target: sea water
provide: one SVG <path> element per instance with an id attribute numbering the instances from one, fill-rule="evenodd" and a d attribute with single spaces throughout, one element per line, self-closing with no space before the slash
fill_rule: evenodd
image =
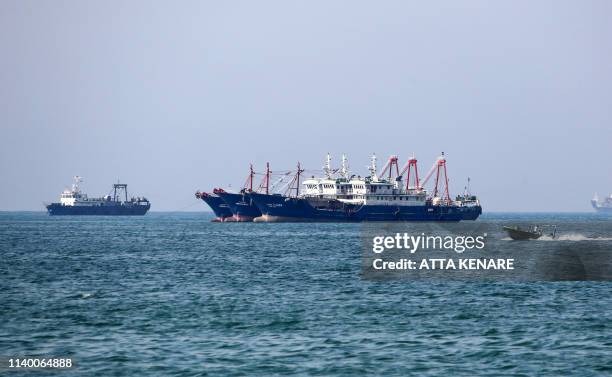
<path id="1" fill-rule="evenodd" d="M 211 223 L 207 213 L 150 213 L 143 217 L 50 217 L 43 213 L 0 213 L 0 357 L 71 357 L 75 366 L 69 371 L 0 371 L 3 375 L 76 375 L 243 376 L 302 375 L 341 376 L 370 375 L 494 375 L 583 376 L 612 374 L 612 283 L 604 281 L 518 282 L 417 281 L 370 281 L 361 277 L 360 224 Z M 548 238 L 516 244 L 512 247 L 536 249 L 547 242 L 572 242 L 588 248 L 589 242 L 612 242 L 612 221 L 592 214 L 486 214 L 477 221 L 496 227 L 517 222 L 558 223 L 558 240 Z"/>

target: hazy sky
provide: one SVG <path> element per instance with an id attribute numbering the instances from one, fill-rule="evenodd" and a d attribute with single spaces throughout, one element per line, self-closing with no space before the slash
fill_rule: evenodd
<path id="1" fill-rule="evenodd" d="M 596 190 L 602 195 L 612 191 L 612 1 L 445 1 L 439 2 L 375 1 L 209 1 L 42 1 L 4 0 L 0 4 L 0 210 L 44 210 L 42 202 L 54 201 L 77 173 L 85 178 L 84 189 L 90 194 L 106 194 L 116 179 L 126 182 L 133 193 L 148 196 L 155 210 L 206 209 L 192 197 L 195 190 L 243 183 L 250 161 L 261 171 L 268 160 L 273 170 L 293 168 L 298 160 L 308 168 L 320 169 L 327 151 L 338 165 L 341 153 L 347 153 L 353 170 L 364 175 L 372 151 L 380 157 L 398 153 L 402 163 L 415 151 L 424 173 L 442 150 L 447 153 L 452 195 L 462 190 L 466 177 L 471 176 L 473 191 L 481 197 L 485 211 L 590 211 L 589 201 Z"/>

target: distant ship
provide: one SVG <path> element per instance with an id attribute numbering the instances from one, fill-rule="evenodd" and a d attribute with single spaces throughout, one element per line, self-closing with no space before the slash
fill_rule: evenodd
<path id="1" fill-rule="evenodd" d="M 611 194 L 602 201 L 600 201 L 597 194 L 596 193 L 594 197 L 591 201 L 591 203 L 593 207 L 597 212 L 604 213 L 608 213 L 612 214 L 612 194 Z"/>
<path id="2" fill-rule="evenodd" d="M 80 190 L 79 185 L 82 181 L 81 177 L 76 176 L 71 189 L 64 190 L 60 197 L 60 202 L 53 203 L 46 205 L 47 210 L 50 215 L 95 215 L 118 216 L 130 216 L 143 215 L 147 213 L 151 206 L 150 202 L 144 197 L 133 197 L 128 200 L 127 184 L 118 183 L 113 185 L 112 196 L 110 194 L 100 198 L 90 198 Z"/>

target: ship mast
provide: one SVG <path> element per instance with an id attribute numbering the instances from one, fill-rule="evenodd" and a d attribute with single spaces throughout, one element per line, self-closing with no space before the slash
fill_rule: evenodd
<path id="1" fill-rule="evenodd" d="M 341 176 L 346 179 L 348 180 L 349 175 L 348 164 L 348 160 L 345 154 L 342 154 L 342 155 Z"/>
<path id="2" fill-rule="evenodd" d="M 78 176 L 74 176 L 73 179 L 74 179 L 74 183 L 72 185 L 72 192 L 74 193 L 78 193 L 80 192 L 79 185 L 83 180 L 82 177 Z"/>
<path id="3" fill-rule="evenodd" d="M 300 176 L 303 171 L 301 168 L 300 162 L 299 161 L 297 165 L 296 182 L 296 199 L 299 195 Z"/>
<path id="4" fill-rule="evenodd" d="M 295 197 L 299 197 L 300 183 L 300 178 L 301 174 L 305 171 L 301 167 L 301 165 L 299 161 L 297 165 L 297 170 L 295 174 L 289 182 L 284 186 L 282 187 L 286 187 L 285 192 L 285 196 L 287 196 L 291 197 L 292 195 L 293 190 L 295 189 Z M 289 172 L 293 174 L 293 171 Z"/>
<path id="5" fill-rule="evenodd" d="M 265 194 L 268 195 L 269 193 L 270 175 L 270 169 L 269 162 L 267 162 L 266 165 L 265 184 Z"/>
<path id="6" fill-rule="evenodd" d="M 368 168 L 370 173 L 371 179 L 374 181 L 378 181 L 377 170 L 377 162 L 376 155 L 374 154 L 372 154 L 371 159 L 371 164 L 369 168 Z"/>
<path id="7" fill-rule="evenodd" d="M 244 185 L 244 189 L 248 189 L 249 193 L 253 191 L 253 182 L 255 173 L 252 164 L 250 164 L 250 171 L 246 181 Z"/>
<path id="8" fill-rule="evenodd" d="M 324 166 L 323 170 L 327 179 L 331 179 L 332 172 L 331 163 L 331 157 L 329 153 L 327 153 L 325 166 Z"/>

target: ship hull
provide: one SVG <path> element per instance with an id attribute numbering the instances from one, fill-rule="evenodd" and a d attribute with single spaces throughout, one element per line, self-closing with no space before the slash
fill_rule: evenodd
<path id="1" fill-rule="evenodd" d="M 268 195 L 256 193 L 249 194 L 262 214 L 255 222 L 286 222 L 290 221 L 297 222 L 351 222 L 374 221 L 448 221 L 475 220 L 483 212 L 480 206 L 465 207 L 424 205 L 420 206 L 365 205 L 357 205 L 341 203 L 331 200 L 326 203 L 319 201 L 313 202 L 303 198 L 292 198 L 280 195 Z"/>
<path id="2" fill-rule="evenodd" d="M 232 213 L 233 221 L 240 222 L 251 222 L 256 218 L 262 216 L 262 214 L 249 195 L 241 193 L 239 194 L 220 191 L 215 191 L 215 194 L 219 196 L 228 206 Z"/>
<path id="3" fill-rule="evenodd" d="M 46 206 L 49 215 L 55 216 L 76 215 L 83 216 L 81 215 L 104 216 L 141 216 L 146 214 L 150 208 L 150 205 L 112 205 L 90 206 L 75 206 L 63 205 L 60 203 L 53 203 Z"/>
<path id="4" fill-rule="evenodd" d="M 595 209 L 597 213 L 608 214 L 612 214 L 612 207 L 597 207 L 593 208 Z"/>
<path id="5" fill-rule="evenodd" d="M 517 228 L 504 226 L 503 228 L 513 240 L 520 240 L 539 239 L 542 235 L 542 233 L 533 232 L 529 231 L 522 230 Z"/>
<path id="6" fill-rule="evenodd" d="M 231 221 L 233 214 L 228 205 L 224 202 L 221 197 L 204 194 L 199 197 L 213 210 L 216 217 L 212 222 L 222 222 Z"/>

